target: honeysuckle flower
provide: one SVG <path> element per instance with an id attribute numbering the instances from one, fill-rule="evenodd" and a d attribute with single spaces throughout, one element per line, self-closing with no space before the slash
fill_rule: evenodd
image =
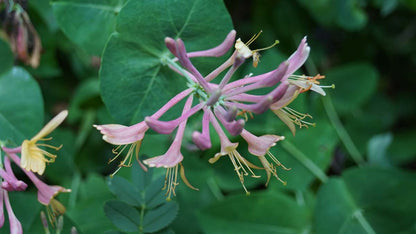
<path id="1" fill-rule="evenodd" d="M 57 147 L 42 143 L 38 143 L 38 141 L 45 141 L 53 139 L 51 138 L 44 138 L 49 134 L 62 123 L 67 116 L 69 111 L 64 110 L 56 116 L 41 129 L 39 133 L 35 135 L 32 139 L 28 140 L 24 140 L 21 147 L 22 153 L 21 166 L 27 170 L 31 171 L 36 172 L 41 176 L 43 174 L 47 163 L 55 162 L 56 155 L 50 153 L 43 149 L 39 148 L 39 146 L 50 148 L 55 150 L 59 150 L 62 146 Z"/>
<path id="2" fill-rule="evenodd" d="M 233 29 L 219 46 L 206 50 L 191 52 L 186 51 L 185 43 L 180 39 L 165 38 L 165 45 L 175 58 L 163 57 L 161 62 L 186 79 L 188 88 L 174 97 L 153 115 L 147 117 L 136 126 L 108 125 L 107 130 L 103 127 L 97 127 L 103 135 L 103 139 L 112 144 L 119 145 L 132 144 L 142 140 L 144 135 L 139 129 L 151 129 L 160 134 L 171 134 L 176 128 L 177 130 L 174 140 L 165 154 L 144 160 L 144 164 L 153 167 L 163 167 L 167 168 L 166 184 L 168 197 L 175 194 L 174 190 L 177 184 L 177 176 L 183 157 L 180 150 L 187 120 L 199 112 L 203 112 L 202 119 L 202 131 L 192 130 L 192 140 L 196 146 L 202 150 L 212 148 L 211 138 L 209 129 L 211 124 L 220 140 L 221 150 L 208 161 L 213 164 L 223 156 L 228 156 L 246 193 L 249 193 L 244 184 L 244 177 L 250 174 L 254 177 L 258 177 L 252 169 L 261 169 L 266 171 L 268 183 L 272 175 L 279 179 L 276 172 L 277 166 L 287 170 L 268 150 L 284 137 L 268 134 L 258 137 L 250 133 L 244 129 L 249 115 L 253 118 L 253 114 L 261 114 L 270 109 L 285 122 L 305 124 L 304 118 L 309 115 L 302 115 L 286 106 L 301 93 L 310 90 L 322 93 L 318 80 L 323 76 L 310 77 L 293 75 L 304 63 L 309 55 L 310 49 L 304 36 L 295 52 L 285 61 L 269 72 L 255 76 L 249 75 L 239 79 L 231 79 L 237 70 L 248 58 L 253 57 L 253 66 L 256 67 L 260 56 L 259 51 L 273 47 L 277 42 L 270 46 L 262 49 L 251 50 L 249 46 L 261 33 L 256 34 L 246 44 L 240 39 L 234 42 L 236 33 Z M 195 67 L 190 58 L 195 57 L 217 57 L 224 54 L 234 44 L 235 52 L 221 65 L 205 76 Z M 259 167 L 251 163 L 237 151 L 238 143 L 232 143 L 226 135 L 240 135 L 249 143 L 249 151 L 259 159 L 263 167 Z M 161 116 L 186 96 L 189 96 L 183 109 L 182 114 L 170 120 L 159 120 Z M 263 94 L 252 94 L 251 91 L 257 90 L 268 87 Z M 220 77 L 218 81 L 214 83 L 215 77 Z M 188 184 L 186 178 L 182 178 L 184 182 Z M 191 100 L 195 97 L 194 104 Z"/>
<path id="3" fill-rule="evenodd" d="M 0 213 L 1 211 L 0 222 L 0 228 L 3 226 L 4 222 L 3 204 L 3 200 L 8 214 L 9 221 L 10 231 L 10 233 L 16 234 L 20 234 L 23 233 L 23 229 L 21 224 L 20 222 L 15 215 L 12 209 L 7 191 L 0 188 L 0 204 L 1 208 Z"/>
<path id="4" fill-rule="evenodd" d="M 182 164 L 180 164 L 183 159 L 183 156 L 180 150 L 181 149 L 182 141 L 187 119 L 180 123 L 175 137 L 171 145 L 165 154 L 147 159 L 142 161 L 150 167 L 163 167 L 167 169 L 165 180 L 165 187 L 167 190 L 168 200 L 172 194 L 175 196 L 175 189 L 178 184 L 177 180 L 178 170 L 179 165 L 181 166 L 180 173 L 182 179 L 186 185 L 191 188 L 196 190 L 188 181 L 185 176 L 184 170 Z M 191 95 L 186 102 L 183 111 L 183 115 L 190 110 L 193 100 L 193 96 Z"/>
<path id="5" fill-rule="evenodd" d="M 38 200 L 41 204 L 45 205 L 49 205 L 51 200 L 59 194 L 59 193 L 64 192 L 71 192 L 71 190 L 60 186 L 54 185 L 52 186 L 47 184 L 42 181 L 31 171 L 27 170 L 21 166 L 22 170 L 28 177 L 32 182 L 34 184 L 38 191 Z M 15 153 L 11 153 L 14 151 L 6 151 L 9 157 L 13 160 L 15 164 L 20 165 L 21 165 L 21 160 Z"/>
<path id="6" fill-rule="evenodd" d="M 252 154 L 259 157 L 259 159 L 263 166 L 267 174 L 267 178 L 266 185 L 267 186 L 270 180 L 271 174 L 284 184 L 286 185 L 286 182 L 280 179 L 276 172 L 276 166 L 281 167 L 285 170 L 290 170 L 283 165 L 270 151 L 270 148 L 276 145 L 276 141 L 277 142 L 281 140 L 285 140 L 283 136 L 271 135 L 265 135 L 258 137 L 254 135 L 246 130 L 243 130 L 241 134 L 240 134 L 248 144 L 248 151 Z M 266 154 L 272 161 L 272 164 L 265 158 Z"/>
<path id="7" fill-rule="evenodd" d="M 213 115 L 210 115 L 210 120 L 219 137 L 221 145 L 221 151 L 213 156 L 215 157 L 209 159 L 209 163 L 214 163 L 219 160 L 219 158 L 225 155 L 228 155 L 230 160 L 231 161 L 239 179 L 246 193 L 246 194 L 250 194 L 244 184 L 244 176 L 246 176 L 250 173 L 252 177 L 257 178 L 259 177 L 250 168 L 261 169 L 250 162 L 242 156 L 240 154 L 236 149 L 238 147 L 238 143 L 234 143 L 230 142 L 228 138 L 223 131 L 221 127 Z"/>
<path id="8" fill-rule="evenodd" d="M 117 124 L 97 125 L 92 125 L 103 134 L 103 140 L 109 143 L 118 146 L 112 150 L 115 155 L 109 162 L 111 162 L 118 158 L 127 148 L 127 153 L 123 160 L 119 164 L 118 168 L 112 175 L 118 172 L 121 167 L 126 167 L 131 166 L 131 161 L 133 156 L 135 156 L 141 167 L 146 171 L 148 169 L 138 160 L 141 144 L 144 137 L 145 133 L 149 128 L 144 121 L 131 126 L 126 126 Z"/>
<path id="9" fill-rule="evenodd" d="M 12 191 L 21 191 L 25 189 L 27 185 L 19 182 L 19 181 L 11 170 L 10 158 L 23 171 L 34 184 L 38 191 L 38 200 L 41 204 L 45 205 L 50 212 L 49 213 L 51 222 L 54 222 L 56 216 L 61 216 L 65 211 L 65 207 L 58 201 L 55 198 L 59 193 L 64 192 L 70 192 L 71 190 L 60 186 L 54 185 L 52 186 L 45 183 L 38 178 L 34 172 L 27 170 L 20 165 L 22 165 L 21 160 L 17 154 L 22 152 L 22 147 L 8 148 L 1 146 L 1 150 L 6 153 L 4 160 L 4 164 L 5 170 L 0 170 L 0 175 L 4 180 L 0 189 L 1 194 L 4 195 L 4 199 L 6 202 L 6 207 L 9 213 L 10 227 L 14 229 L 18 234 L 21 229 L 19 222 L 12 212 L 11 207 L 8 200 L 7 194 L 7 190 Z M 0 222 L 1 220 L 2 209 L 0 207 Z M 0 200 L 4 200 L 2 197 Z"/>

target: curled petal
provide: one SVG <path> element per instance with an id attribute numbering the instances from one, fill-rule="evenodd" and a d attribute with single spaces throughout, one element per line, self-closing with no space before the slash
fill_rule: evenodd
<path id="1" fill-rule="evenodd" d="M 32 138 L 31 141 L 37 141 L 43 138 L 53 131 L 55 129 L 64 121 L 68 114 L 68 112 L 69 111 L 65 110 L 63 111 L 62 111 L 57 115 L 42 128 L 39 133 Z"/>
<path id="2" fill-rule="evenodd" d="M 143 139 L 145 133 L 149 128 L 144 121 L 131 126 L 126 126 L 117 124 L 99 125 L 92 125 L 103 134 L 103 140 L 111 144 L 116 145 L 120 145 L 131 144 L 138 141 Z"/>
<path id="3" fill-rule="evenodd" d="M 279 81 L 280 82 L 287 72 L 290 65 L 289 61 L 285 61 L 280 64 L 277 69 L 274 70 L 270 75 L 258 82 L 262 87 L 268 87 L 276 85 Z M 255 85 L 256 83 L 252 84 Z"/>
<path id="4" fill-rule="evenodd" d="M 188 53 L 188 57 L 219 57 L 223 55 L 233 46 L 236 34 L 236 32 L 235 30 L 231 30 L 229 34 L 227 35 L 225 39 L 221 44 L 214 48 L 202 51 L 197 51 Z"/>
<path id="5" fill-rule="evenodd" d="M 251 154 L 258 156 L 262 156 L 266 155 L 267 151 L 276 144 L 277 141 L 285 139 L 283 138 L 285 137 L 274 135 L 265 135 L 258 137 L 245 130 L 244 129 L 240 135 L 245 139 L 248 144 L 248 149 Z"/>
<path id="6" fill-rule="evenodd" d="M 310 48 L 307 43 L 306 40 L 306 35 L 301 41 L 296 51 L 288 58 L 289 66 L 287 70 L 287 74 L 292 74 L 302 66 L 308 57 L 309 56 Z"/>
<path id="7" fill-rule="evenodd" d="M 145 164 L 151 167 L 160 167 L 169 168 L 173 167 L 177 165 L 183 160 L 183 156 L 180 151 L 180 144 L 172 144 L 172 145 L 164 155 L 162 155 L 150 158 L 143 161 Z"/>

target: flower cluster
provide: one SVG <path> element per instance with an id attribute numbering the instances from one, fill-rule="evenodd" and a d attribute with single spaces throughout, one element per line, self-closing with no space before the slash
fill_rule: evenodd
<path id="1" fill-rule="evenodd" d="M 56 156 L 39 147 L 51 148 L 58 151 L 62 146 L 57 147 L 42 143 L 38 141 L 47 141 L 53 138 L 46 138 L 50 133 L 62 123 L 69 113 L 65 110 L 60 113 L 42 128 L 39 133 L 29 140 L 24 140 L 20 147 L 12 148 L 8 148 L 2 145 L 0 153 L 5 151 L 5 155 L 0 155 L 0 176 L 2 180 L 0 190 L 0 228 L 4 223 L 3 201 L 8 213 L 11 233 L 23 233 L 21 224 L 14 214 L 10 202 L 8 192 L 17 191 L 24 191 L 27 187 L 26 183 L 16 177 L 12 169 L 11 162 L 14 162 L 27 176 L 34 184 L 38 191 L 38 201 L 42 204 L 48 207 L 52 223 L 56 216 L 63 214 L 66 208 L 58 201 L 53 198 L 61 192 L 70 192 L 70 190 L 56 185 L 52 186 L 45 183 L 36 176 L 35 173 L 42 175 L 45 170 L 46 164 L 54 161 Z M 19 158 L 18 154 L 22 155 Z"/>
<path id="2" fill-rule="evenodd" d="M 310 90 L 326 95 L 318 80 L 324 77 L 319 75 L 313 77 L 293 75 L 303 64 L 309 55 L 310 49 L 306 42 L 306 37 L 302 39 L 296 51 L 275 69 L 267 73 L 255 76 L 248 76 L 232 81 L 232 77 L 236 70 L 249 58 L 253 57 L 253 67 L 257 66 L 260 56 L 259 51 L 264 49 L 251 50 L 249 46 L 260 34 L 256 35 L 245 44 L 239 39 L 235 41 L 236 32 L 232 30 L 221 44 L 214 48 L 202 51 L 187 52 L 184 43 L 181 39 L 166 38 L 165 43 L 168 49 L 176 58 L 166 60 L 169 67 L 175 72 L 187 79 L 189 87 L 175 96 L 151 116 L 146 117 L 143 121 L 131 126 L 125 126 L 116 124 L 102 125 L 94 125 L 103 135 L 103 139 L 107 142 L 117 146 L 114 151 L 116 158 L 124 151 L 128 152 L 118 167 L 131 165 L 133 155 L 138 159 L 139 149 L 145 134 L 149 128 L 161 134 L 169 134 L 177 129 L 173 142 L 165 154 L 147 159 L 142 163 L 138 160 L 143 169 L 146 170 L 146 166 L 167 168 L 166 185 L 168 198 L 173 194 L 177 184 L 177 175 L 180 165 L 180 174 L 184 182 L 193 189 L 185 177 L 182 163 L 181 145 L 187 120 L 198 112 L 202 111 L 202 130 L 192 132 L 192 139 L 195 145 L 202 150 L 211 148 L 210 126 L 212 126 L 220 140 L 221 150 L 208 161 L 213 164 L 223 156 L 228 156 L 246 193 L 249 193 L 244 185 L 244 176 L 258 177 L 253 169 L 261 169 L 266 171 L 268 183 L 272 175 L 285 184 L 277 174 L 277 167 L 289 170 L 268 150 L 285 137 L 276 135 L 256 136 L 243 128 L 246 122 L 245 114 L 261 114 L 269 109 L 287 124 L 294 134 L 296 125 L 305 126 L 311 124 L 303 120 L 307 116 L 291 109 L 286 106 L 297 97 L 299 93 Z M 221 65 L 206 76 L 202 75 L 191 62 L 190 57 L 220 57 L 234 46 L 235 49 L 231 56 Z M 262 166 L 255 165 L 237 151 L 238 143 L 230 141 L 226 132 L 232 136 L 240 135 L 248 144 L 248 151 L 258 159 Z M 182 113 L 178 118 L 168 121 L 158 120 L 163 114 L 183 99 L 186 99 Z M 263 95 L 252 95 L 250 91 L 266 88 L 273 88 Z M 214 82 L 217 77 L 222 80 Z M 226 70 L 225 75 L 219 76 Z"/>

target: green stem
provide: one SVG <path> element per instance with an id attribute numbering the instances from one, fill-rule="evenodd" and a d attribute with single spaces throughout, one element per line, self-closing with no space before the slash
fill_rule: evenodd
<path id="1" fill-rule="evenodd" d="M 93 124 L 95 120 L 96 116 L 96 111 L 94 110 L 87 110 L 86 112 L 85 110 L 83 117 L 81 121 L 81 127 L 78 134 L 78 138 L 76 140 L 74 148 L 77 153 L 81 148 L 85 142 L 88 136 L 92 129 L 91 127 Z"/>
<path id="2" fill-rule="evenodd" d="M 195 82 L 192 78 L 188 76 L 187 72 L 179 65 L 170 58 L 168 57 L 166 57 L 164 61 L 169 64 L 171 65 L 179 71 L 180 71 L 190 84 L 194 84 Z"/>
<path id="3" fill-rule="evenodd" d="M 146 207 L 146 206 L 144 203 L 141 207 L 140 214 L 140 220 L 139 233 L 142 234 L 144 233 L 143 220 L 144 222 L 144 215 Z"/>
<path id="4" fill-rule="evenodd" d="M 374 230 L 362 214 L 361 210 L 356 210 L 358 211 L 354 212 L 353 217 L 355 217 L 364 229 L 368 234 L 375 234 L 376 232 Z"/>
<path id="5" fill-rule="evenodd" d="M 323 104 L 327 114 L 338 135 L 343 143 L 348 152 L 351 156 L 355 163 L 359 165 L 362 165 L 364 161 L 363 157 L 356 147 L 348 133 L 341 122 L 329 95 L 327 97 L 323 98 L 322 99 Z"/>
<path id="6" fill-rule="evenodd" d="M 81 174 L 77 171 L 75 171 L 72 181 L 71 190 L 71 192 L 69 196 L 68 204 L 68 208 L 72 208 L 75 207 L 77 197 L 78 193 L 78 191 L 81 181 Z"/>
<path id="7" fill-rule="evenodd" d="M 295 146 L 287 140 L 284 140 L 281 145 L 287 151 L 302 164 L 314 175 L 322 182 L 325 183 L 328 179 L 328 178 L 324 172 L 311 160 L 302 152 Z"/>
<path id="8" fill-rule="evenodd" d="M 218 185 L 213 177 L 211 177 L 207 179 L 207 183 L 209 188 L 214 196 L 217 200 L 222 200 L 224 199 L 224 195 L 221 192 L 220 187 L 219 189 Z"/>

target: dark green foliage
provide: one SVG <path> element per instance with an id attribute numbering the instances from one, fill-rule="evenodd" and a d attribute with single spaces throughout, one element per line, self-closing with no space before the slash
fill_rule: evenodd
<path id="1" fill-rule="evenodd" d="M 416 43 L 415 0 L 281 0 L 277 1 L 163 0 L 56 0 L 30 0 L 28 4 L 28 14 L 42 41 L 41 63 L 37 69 L 26 66 L 13 55 L 9 39 L 4 32 L 0 32 L 0 141 L 10 147 L 19 146 L 23 140 L 32 138 L 47 121 L 62 109 L 69 109 L 68 119 L 51 134 L 51 145 L 63 145 L 55 162 L 48 165 L 42 180 L 50 184 L 59 184 L 73 191 L 56 197 L 66 208 L 63 233 L 68 233 L 72 225 L 81 233 L 315 233 L 415 233 L 416 187 L 415 180 L 416 104 L 415 91 Z M 163 188 L 165 168 L 144 171 L 134 162 L 132 168 L 122 168 L 115 177 L 106 179 L 118 167 L 119 159 L 107 164 L 114 155 L 111 147 L 91 125 L 96 124 L 135 124 L 152 114 L 179 91 L 187 88 L 185 80 L 167 67 L 165 61 L 173 57 L 165 47 L 164 37 L 182 38 L 188 51 L 205 50 L 218 45 L 233 27 L 244 42 L 261 29 L 263 34 L 249 47 L 255 49 L 270 45 L 277 38 L 280 42 L 276 47 L 262 52 L 257 69 L 248 60 L 232 79 L 240 79 L 250 73 L 257 75 L 274 69 L 295 50 L 302 37 L 306 35 L 311 49 L 310 57 L 297 74 L 315 75 L 319 73 L 326 76 L 321 85 L 335 84 L 336 89 L 326 89 L 327 95 L 323 97 L 308 92 L 301 95 L 289 106 L 298 111 L 311 114 L 316 127 L 297 129 L 295 137 L 271 111 L 248 120 L 245 127 L 257 135 L 274 134 L 285 136 L 286 140 L 278 142 L 270 151 L 291 171 L 277 169 L 280 177 L 287 182 L 286 187 L 274 178 L 265 187 L 266 175 L 262 170 L 254 170 L 262 179 L 247 178 L 245 184 L 252 195 L 246 196 L 228 158 L 223 157 L 213 165 L 206 161 L 221 149 L 217 136 L 212 132 L 212 148 L 203 152 L 194 150 L 191 140 L 192 131 L 200 127 L 199 117 L 190 117 L 181 150 L 187 178 L 199 191 L 190 190 L 179 178 L 174 201 L 167 201 Z M 35 188 L 30 184 L 26 192 L 9 192 L 13 208 L 26 233 L 43 233 L 39 212 L 46 209 L 37 202 Z M 172 141 L 172 136 L 162 136 L 149 131 L 143 140 L 139 160 L 164 154 Z M 226 60 L 224 56 L 219 58 L 191 58 L 204 76 Z M 232 137 L 232 142 L 240 142 L 238 151 L 251 162 L 260 165 L 257 157 L 249 154 L 246 143 L 239 137 Z M 179 108 L 166 113 L 161 119 L 174 119 L 181 113 Z M 15 166 L 16 177 L 26 181 L 27 177 Z M 9 233 L 7 214 L 1 233 Z M 4 22 L 4 8 L 0 5 L 0 23 Z"/>
<path id="2" fill-rule="evenodd" d="M 165 193 L 162 189 L 164 178 L 160 177 L 156 179 L 152 179 L 153 169 L 146 172 L 135 162 L 131 170 L 131 179 L 134 183 L 131 183 L 126 179 L 120 176 L 116 176 L 109 180 L 109 187 L 111 191 L 117 198 L 117 200 L 112 200 L 105 203 L 104 210 L 107 216 L 119 230 L 126 232 L 152 233 L 166 228 L 175 218 L 178 212 L 178 204 L 174 201 L 167 201 Z"/>

